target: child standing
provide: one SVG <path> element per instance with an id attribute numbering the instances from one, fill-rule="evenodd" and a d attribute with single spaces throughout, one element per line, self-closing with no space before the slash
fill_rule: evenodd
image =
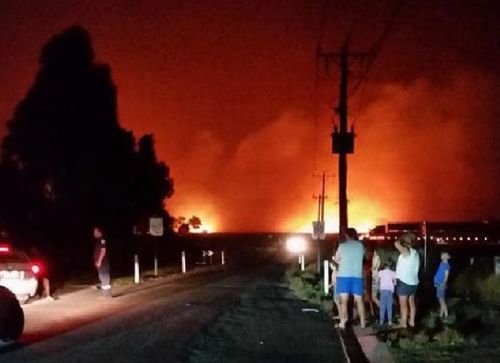
<path id="1" fill-rule="evenodd" d="M 444 251 L 441 254 L 441 262 L 434 276 L 434 284 L 436 288 L 436 296 L 440 304 L 440 317 L 445 319 L 448 315 L 448 311 L 445 298 L 446 298 L 446 292 L 447 284 L 449 276 L 450 266 L 449 262 L 450 256 L 448 252 Z"/>
<path id="2" fill-rule="evenodd" d="M 383 269 L 378 272 L 379 290 L 380 295 L 380 299 L 379 312 L 380 324 L 383 325 L 386 314 L 389 327 L 392 325 L 392 312 L 393 298 L 394 290 L 396 282 L 396 276 L 395 272 L 391 269 L 393 261 L 389 260 L 383 264 Z"/>

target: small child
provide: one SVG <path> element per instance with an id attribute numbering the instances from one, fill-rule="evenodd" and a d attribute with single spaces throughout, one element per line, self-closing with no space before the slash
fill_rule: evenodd
<path id="1" fill-rule="evenodd" d="M 434 284 L 436 288 L 436 296 L 440 304 L 440 317 L 445 320 L 448 316 L 448 311 L 445 299 L 446 297 L 446 292 L 447 284 L 449 276 L 450 268 L 449 259 L 451 258 L 448 252 L 444 251 L 441 254 L 441 262 L 434 276 Z"/>
<path id="2" fill-rule="evenodd" d="M 395 272 L 391 269 L 392 263 L 390 259 L 383 264 L 383 270 L 379 271 L 378 274 L 379 287 L 380 299 L 379 311 L 380 325 L 383 325 L 386 314 L 387 316 L 387 321 L 389 326 L 393 325 L 392 324 L 392 312 L 393 298 L 394 290 L 396 282 L 396 276 Z"/>

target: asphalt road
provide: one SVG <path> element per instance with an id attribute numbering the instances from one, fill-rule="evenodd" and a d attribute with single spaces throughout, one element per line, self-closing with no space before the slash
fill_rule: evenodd
<path id="1" fill-rule="evenodd" d="M 341 362 L 345 361 L 339 337 L 327 316 L 319 312 L 301 310 L 310 306 L 294 297 L 282 280 L 282 268 L 274 266 L 239 272 L 221 271 L 174 280 L 160 281 L 139 287 L 122 288 L 113 299 L 99 298 L 98 291 L 90 288 L 66 295 L 56 302 L 31 304 L 24 307 L 27 322 L 22 344 L 15 349 L 0 353 L 0 362 L 181 362 Z"/>

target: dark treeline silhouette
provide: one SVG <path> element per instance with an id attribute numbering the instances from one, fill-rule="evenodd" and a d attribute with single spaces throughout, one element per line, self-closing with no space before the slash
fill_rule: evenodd
<path id="1" fill-rule="evenodd" d="M 76 260 L 88 259 L 90 267 L 91 255 L 86 255 L 92 247 L 91 231 L 92 225 L 100 225 L 113 236 L 114 251 L 128 249 L 127 240 L 135 225 L 142 223 L 151 215 L 163 215 L 168 227 L 170 218 L 164 209 L 164 200 L 173 194 L 173 185 L 168 166 L 157 160 L 152 135 L 145 135 L 136 142 L 133 133 L 120 127 L 117 117 L 116 89 L 111 79 L 110 68 L 106 65 L 96 64 L 89 35 L 85 29 L 75 26 L 57 35 L 44 46 L 40 58 L 40 68 L 33 85 L 16 109 L 13 118 L 9 121 L 7 134 L 2 143 L 0 170 L 0 222 L 3 229 L 15 243 L 40 246 L 57 262 L 71 266 Z"/>

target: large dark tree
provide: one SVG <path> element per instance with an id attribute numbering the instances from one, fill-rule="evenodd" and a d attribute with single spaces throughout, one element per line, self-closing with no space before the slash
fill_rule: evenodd
<path id="1" fill-rule="evenodd" d="M 72 243 L 88 238 L 91 226 L 97 224 L 114 231 L 131 231 L 137 221 L 151 215 L 166 215 L 163 203 L 173 192 L 173 186 L 168 167 L 156 159 L 152 135 L 145 135 L 137 144 L 132 133 L 121 128 L 117 119 L 116 88 L 112 82 L 108 65 L 95 64 L 90 38 L 86 30 L 79 27 L 72 27 L 56 36 L 43 48 L 40 58 L 40 68 L 33 85 L 16 109 L 13 118 L 9 121 L 7 134 L 3 141 L 0 168 L 0 223 L 16 239 L 57 245 Z"/>

